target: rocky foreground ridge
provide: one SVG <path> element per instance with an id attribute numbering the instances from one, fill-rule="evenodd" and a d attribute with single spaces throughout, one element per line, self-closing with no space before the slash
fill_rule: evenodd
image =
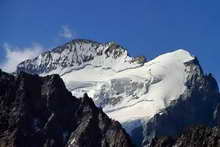
<path id="1" fill-rule="evenodd" d="M 52 75 L 44 77 L 40 77 L 36 75 L 30 75 L 23 72 L 15 76 L 5 73 L 0 70 L 0 147 L 62 147 L 66 146 L 73 147 L 131 147 L 132 145 L 128 135 L 121 126 L 119 122 L 112 120 L 100 109 L 96 107 L 92 100 L 85 94 L 82 98 L 78 99 L 71 94 L 65 87 L 64 83 L 58 75 Z"/>
<path id="2" fill-rule="evenodd" d="M 219 127 L 215 127 L 211 128 L 203 126 L 193 126 L 195 127 L 191 127 L 185 130 L 183 133 L 176 137 L 158 137 L 154 138 L 150 147 L 220 147 L 220 129 Z"/>

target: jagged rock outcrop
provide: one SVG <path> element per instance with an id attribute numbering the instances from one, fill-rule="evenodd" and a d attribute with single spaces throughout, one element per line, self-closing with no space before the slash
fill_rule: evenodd
<path id="1" fill-rule="evenodd" d="M 150 147 L 219 147 L 220 145 L 220 129 L 219 127 L 215 127 L 211 128 L 203 126 L 195 126 L 187 129 L 180 135 L 177 137 L 161 137 L 153 139 L 152 143 L 151 143 Z"/>
<path id="2" fill-rule="evenodd" d="M 189 63 L 186 63 L 186 69 L 189 73 L 187 78 L 188 78 L 187 82 L 185 83 L 187 87 L 186 91 L 180 97 L 180 98 L 175 101 L 173 101 L 171 105 L 157 114 L 148 122 L 146 124 L 144 128 L 144 134 L 145 138 L 143 144 L 147 146 L 151 143 L 151 141 L 154 137 L 163 136 L 175 136 L 182 132 L 186 128 L 193 125 L 206 125 L 211 127 L 219 123 L 219 112 L 220 96 L 218 86 L 216 81 L 211 74 L 205 75 L 202 70 L 197 59 L 194 60 Z M 160 140 L 164 145 L 169 141 L 173 139 L 165 137 Z"/>
<path id="3" fill-rule="evenodd" d="M 57 75 L 52 75 L 44 77 L 40 77 L 36 75 L 30 75 L 22 72 L 16 76 L 10 75 L 4 72 L 0 71 L 0 147 L 62 147 L 66 146 L 75 147 L 131 147 L 132 145 L 129 137 L 119 123 L 108 118 L 108 116 L 100 109 L 96 107 L 92 100 L 85 94 L 83 98 L 77 99 L 67 90 L 61 78 Z"/>

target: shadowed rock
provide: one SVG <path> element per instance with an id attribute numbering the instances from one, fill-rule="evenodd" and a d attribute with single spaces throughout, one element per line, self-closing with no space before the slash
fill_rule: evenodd
<path id="1" fill-rule="evenodd" d="M 85 94 L 83 98 L 77 99 L 67 90 L 61 78 L 57 75 L 53 75 L 44 77 L 40 77 L 36 75 L 30 75 L 22 72 L 18 75 L 16 77 L 0 71 L 0 146 L 3 147 L 7 146 L 12 147 L 60 147 L 64 146 L 79 147 L 127 147 L 132 146 L 129 137 L 119 123 L 108 118 L 108 116 L 95 106 L 92 100 Z"/>
<path id="2" fill-rule="evenodd" d="M 163 137 L 155 138 L 150 146 L 151 147 L 219 147 L 220 145 L 220 130 L 218 127 L 210 128 L 203 126 L 196 126 L 187 129 L 180 135 L 177 137 Z"/>

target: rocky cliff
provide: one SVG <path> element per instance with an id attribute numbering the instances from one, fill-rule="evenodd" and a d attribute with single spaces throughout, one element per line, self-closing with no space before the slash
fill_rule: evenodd
<path id="1" fill-rule="evenodd" d="M 7 147 L 62 147 L 66 146 L 73 147 L 128 147 L 132 146 L 129 137 L 121 126 L 119 122 L 109 119 L 107 115 L 100 109 L 96 107 L 92 100 L 85 94 L 82 98 L 78 99 L 71 94 L 66 88 L 61 78 L 57 75 L 52 75 L 44 77 L 43 78 L 36 75 L 30 75 L 22 72 L 16 76 L 10 75 L 4 72 L 0 71 L 0 147 Z"/>

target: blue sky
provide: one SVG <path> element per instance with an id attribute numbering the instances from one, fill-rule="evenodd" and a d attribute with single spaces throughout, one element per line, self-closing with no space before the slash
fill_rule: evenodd
<path id="1" fill-rule="evenodd" d="M 198 57 L 205 72 L 212 72 L 215 77 L 220 81 L 220 68 L 218 68 L 220 52 L 220 0 L 214 0 L 211 1 L 203 0 L 113 0 L 109 1 L 103 0 L 18 0 L 0 0 L 0 65 L 2 65 L 13 57 L 26 57 L 21 53 L 16 53 L 16 51 L 26 51 L 33 50 L 33 53 L 27 52 L 33 56 L 38 53 L 37 49 L 44 50 L 60 45 L 66 41 L 76 38 L 81 38 L 90 39 L 102 42 L 113 41 L 117 42 L 128 49 L 132 56 L 144 55 L 150 59 L 160 54 L 180 48 L 186 49 Z M 14 52 L 10 52 L 13 56 L 10 58 L 7 51 L 7 47 Z"/>

